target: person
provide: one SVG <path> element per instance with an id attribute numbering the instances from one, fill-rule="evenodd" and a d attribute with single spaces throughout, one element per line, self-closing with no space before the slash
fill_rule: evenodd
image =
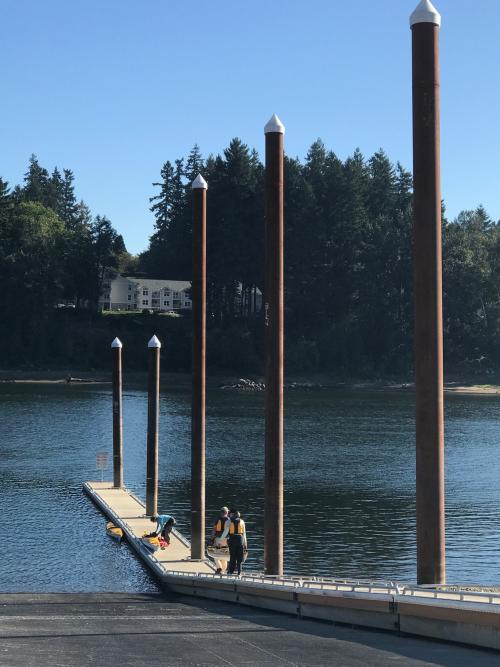
<path id="1" fill-rule="evenodd" d="M 161 537 L 170 546 L 170 534 L 172 530 L 176 523 L 175 518 L 168 514 L 161 515 L 159 514 L 155 514 L 150 517 L 151 522 L 156 522 L 156 529 L 146 537 Z"/>
<path id="2" fill-rule="evenodd" d="M 241 519 L 240 512 L 236 510 L 231 510 L 225 528 L 222 538 L 227 538 L 228 540 L 230 559 L 228 570 L 228 574 L 234 574 L 235 570 L 240 576 L 244 554 L 247 549 L 247 541 L 245 523 L 243 519 Z"/>
<path id="3" fill-rule="evenodd" d="M 227 547 L 227 539 L 222 537 L 225 527 L 226 522 L 228 519 L 229 510 L 226 506 L 222 507 L 218 516 L 214 521 L 210 540 L 210 544 L 216 547 Z M 219 559 L 214 558 L 216 569 L 216 574 L 223 574 L 227 569 L 227 560 L 221 558 Z"/>

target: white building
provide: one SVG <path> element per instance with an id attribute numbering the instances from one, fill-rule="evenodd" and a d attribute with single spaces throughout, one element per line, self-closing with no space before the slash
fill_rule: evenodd
<path id="1" fill-rule="evenodd" d="M 143 309 L 166 312 L 192 308 L 192 304 L 190 292 L 191 288 L 191 281 L 159 280 L 146 278 L 118 275 L 112 275 L 105 278 L 102 288 L 102 292 L 99 302 L 99 308 L 105 310 L 142 311 Z"/>

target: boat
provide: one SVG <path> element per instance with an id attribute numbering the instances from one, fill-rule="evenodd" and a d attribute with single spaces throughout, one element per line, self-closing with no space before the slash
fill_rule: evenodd
<path id="1" fill-rule="evenodd" d="M 123 537 L 123 530 L 109 521 L 106 525 L 106 532 L 108 536 L 117 541 L 121 541 Z"/>
<path id="2" fill-rule="evenodd" d="M 223 546 L 207 545 L 207 556 L 213 560 L 221 560 L 229 562 L 230 558 L 229 547 L 227 546 Z M 243 557 L 242 562 L 243 563 L 247 560 L 248 554 L 248 550 L 245 548 Z"/>
<path id="3" fill-rule="evenodd" d="M 160 537 L 154 536 L 149 536 L 145 533 L 141 539 L 142 544 L 150 551 L 155 552 L 160 549 L 164 550 L 164 549 L 170 545 L 164 540 Z"/>
<path id="4" fill-rule="evenodd" d="M 142 544 L 149 550 L 153 552 L 157 551 L 160 547 L 160 541 L 157 536 L 153 537 L 149 537 L 145 534 L 141 539 Z"/>
<path id="5" fill-rule="evenodd" d="M 207 548 L 207 556 L 214 560 L 222 560 L 229 561 L 230 558 L 228 546 L 222 546 L 209 545 Z"/>

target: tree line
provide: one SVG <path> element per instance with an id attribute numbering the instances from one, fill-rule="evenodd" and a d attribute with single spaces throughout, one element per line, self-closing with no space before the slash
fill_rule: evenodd
<path id="1" fill-rule="evenodd" d="M 11 189 L 6 181 L 0 178 L 0 309 L 2 315 L 0 319 L 0 359 L 10 363 L 38 362 L 47 358 L 47 347 L 51 342 L 51 327 L 56 304 L 70 302 L 79 307 L 84 305 L 92 310 L 96 310 L 105 269 L 125 266 L 131 259 L 126 250 L 123 239 L 104 215 L 93 216 L 85 203 L 77 200 L 74 189 L 74 175 L 71 170 L 54 168 L 50 174 L 32 155 L 22 185 L 17 185 Z"/>
<path id="2" fill-rule="evenodd" d="M 263 314 L 254 310 L 258 295 L 263 290 L 264 238 L 264 168 L 257 152 L 235 138 L 221 154 L 204 158 L 196 145 L 186 157 L 164 163 L 149 204 L 156 224 L 147 250 L 136 258 L 127 253 L 123 239 L 105 216 L 93 216 L 86 204 L 75 197 L 73 172 L 69 169 L 48 171 L 32 155 L 22 184 L 12 187 L 0 178 L 0 364 L 11 365 L 71 363 L 74 368 L 104 364 L 108 338 L 115 325 L 122 337 L 139 340 L 161 324 L 173 339 L 168 351 L 169 364 L 177 370 L 189 370 L 189 318 L 174 326 L 148 317 L 123 318 L 114 325 L 95 311 L 105 271 L 142 272 L 157 278 L 190 280 L 192 256 L 192 181 L 200 171 L 209 183 L 207 204 L 208 330 L 208 362 L 210 369 L 241 373 L 261 373 L 263 356 Z M 345 377 L 406 376 L 413 369 L 412 176 L 400 163 L 393 164 L 382 149 L 367 159 L 358 150 L 343 161 L 318 140 L 312 144 L 305 159 L 285 157 L 285 270 L 286 364 L 292 372 L 326 371 Z M 461 212 L 453 221 L 448 218 L 443 204 L 443 251 L 445 362 L 447 370 L 469 373 L 500 369 L 500 224 L 490 218 L 482 206 Z M 58 311 L 54 306 L 67 300 L 78 305 L 74 312 Z M 133 367 L 141 368 L 142 358 L 137 357 Z"/>
<path id="3" fill-rule="evenodd" d="M 307 372 L 325 370 L 349 377 L 411 373 L 413 353 L 412 176 L 400 163 L 393 164 L 382 149 L 367 159 L 357 150 L 343 161 L 319 140 L 312 144 L 304 161 L 287 156 L 285 162 L 285 290 L 287 363 L 290 370 Z M 141 269 L 157 277 L 191 279 L 192 194 L 190 184 L 199 171 L 208 182 L 207 218 L 208 352 L 215 366 L 229 368 L 238 358 L 241 370 L 260 370 L 262 357 L 262 321 L 251 306 L 257 290 L 263 290 L 264 226 L 264 167 L 257 153 L 238 139 L 233 139 L 222 154 L 204 159 L 196 145 L 187 157 L 163 164 L 151 205 L 156 225 L 147 250 L 138 258 Z M 482 206 L 461 212 L 456 219 L 449 220 L 443 203 L 443 257 L 445 358 L 448 369 L 464 372 L 488 371 L 500 367 L 500 224 L 490 218 Z"/>

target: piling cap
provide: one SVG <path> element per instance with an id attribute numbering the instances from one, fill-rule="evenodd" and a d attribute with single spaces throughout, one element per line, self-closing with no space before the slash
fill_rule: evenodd
<path id="1" fill-rule="evenodd" d="M 430 0 L 421 0 L 419 4 L 411 15 L 410 18 L 410 26 L 420 23 L 432 23 L 438 26 L 441 26 L 441 16 Z"/>
<path id="2" fill-rule="evenodd" d="M 270 133 L 276 133 L 285 134 L 285 127 L 277 115 L 273 113 L 273 115 L 265 126 L 264 130 L 265 134 Z"/>
<path id="3" fill-rule="evenodd" d="M 161 348 L 161 343 L 155 334 L 149 341 L 148 344 L 148 348 Z"/>
<path id="4" fill-rule="evenodd" d="M 195 189 L 207 189 L 208 187 L 207 183 L 203 177 L 199 173 L 198 176 L 193 180 L 192 184 L 192 188 Z"/>
<path id="5" fill-rule="evenodd" d="M 111 344 L 111 348 L 121 348 L 123 347 L 122 343 L 118 337 L 115 337 Z"/>

